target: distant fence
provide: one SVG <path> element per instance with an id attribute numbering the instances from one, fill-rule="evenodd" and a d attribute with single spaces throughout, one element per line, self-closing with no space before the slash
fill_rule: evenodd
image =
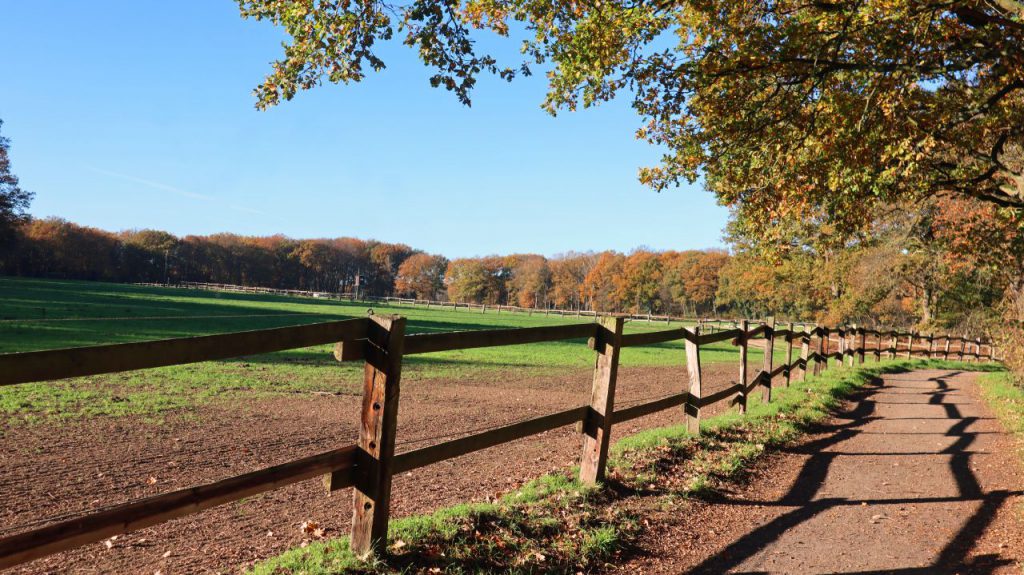
<path id="1" fill-rule="evenodd" d="M 410 298 L 369 296 L 335 292 L 285 289 L 230 284 L 195 282 L 182 282 L 175 284 L 143 283 L 132 284 L 150 287 L 177 287 L 187 289 L 278 295 L 347 301 L 359 301 L 398 306 L 420 306 L 430 308 L 500 313 L 518 313 L 565 317 L 596 318 L 607 313 L 581 309 L 569 310 L 554 308 L 533 308 L 520 306 L 496 304 L 483 304 Z M 621 314 L 629 320 L 664 323 L 669 325 L 673 322 L 695 324 L 706 322 L 727 322 L 736 326 L 740 320 L 730 320 L 650 314 Z"/>
<path id="2" fill-rule="evenodd" d="M 190 514 L 322 475 L 328 491 L 354 487 L 351 547 L 360 556 L 381 550 L 387 541 L 392 475 L 576 423 L 584 441 L 580 462 L 580 480 L 591 484 L 604 478 L 612 425 L 681 406 L 689 431 L 698 433 L 703 409 L 723 401 L 745 413 L 748 395 L 760 387 L 765 401 L 770 401 L 775 380 L 788 387 L 791 380 L 802 380 L 809 368 L 816 374 L 828 367 L 828 362 L 864 363 L 868 353 L 877 361 L 901 355 L 993 361 L 995 348 L 979 339 L 845 328 L 777 329 L 772 320 L 756 323 L 740 319 L 738 327 L 703 333 L 701 327 L 623 334 L 624 317 L 604 317 L 595 322 L 553 326 L 405 335 L 406 319 L 399 316 L 373 316 L 366 318 L 208 336 L 0 355 L 0 386 L 231 358 L 332 343 L 337 361 L 365 361 L 363 398 L 358 443 L 223 480 L 142 499 L 0 538 L 0 569 Z M 442 351 L 583 339 L 597 355 L 589 404 L 396 454 L 395 450 L 401 369 L 404 356 Z M 689 381 L 685 390 L 653 401 L 616 410 L 614 402 L 620 351 L 624 348 L 684 340 Z M 730 342 L 739 348 L 739 383 L 706 396 L 702 388 L 701 347 L 718 342 Z M 752 341 L 765 349 L 763 364 L 752 378 L 748 371 L 748 348 Z M 785 344 L 785 363 L 774 367 L 774 348 L 777 338 Z"/>

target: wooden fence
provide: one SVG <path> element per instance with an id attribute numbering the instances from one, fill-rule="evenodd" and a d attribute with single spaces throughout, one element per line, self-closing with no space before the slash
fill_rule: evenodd
<path id="1" fill-rule="evenodd" d="M 405 335 L 406 319 L 399 316 L 372 316 L 368 318 L 218 335 L 0 355 L 0 386 L 230 358 L 333 343 L 337 361 L 364 361 L 364 387 L 358 443 L 211 483 L 154 496 L 0 538 L 0 568 L 4 568 L 315 477 L 323 476 L 329 492 L 354 486 L 351 549 L 364 556 L 381 550 L 386 542 L 392 475 L 576 423 L 583 439 L 579 478 L 589 484 L 604 478 L 612 425 L 681 406 L 689 430 L 698 434 L 703 409 L 725 401 L 745 412 L 748 394 L 760 388 L 766 401 L 771 401 L 773 385 L 803 379 L 810 368 L 816 374 L 833 362 L 864 363 L 867 353 L 876 361 L 901 355 L 977 361 L 995 359 L 995 347 L 976 339 L 848 328 L 836 329 L 809 327 L 798 331 L 793 323 L 780 330 L 770 320 L 752 325 L 744 319 L 736 327 L 703 334 L 701 327 L 623 334 L 624 317 L 606 317 L 594 322 L 555 326 Z M 394 453 L 402 362 L 405 355 L 474 348 L 585 339 L 596 356 L 589 404 L 398 454 Z M 684 340 L 689 386 L 669 396 L 618 410 L 614 404 L 620 349 L 680 340 Z M 735 385 L 706 395 L 702 388 L 701 347 L 718 342 L 730 342 L 739 348 L 739 379 Z M 751 344 L 764 348 L 764 362 L 752 377 L 748 369 L 748 349 Z M 785 346 L 784 363 L 774 366 L 776 339 Z"/>
<path id="2" fill-rule="evenodd" d="M 230 284 L 195 282 L 182 282 L 177 284 L 137 283 L 132 285 L 152 287 L 170 287 L 199 290 L 276 295 L 345 301 L 356 301 L 386 305 L 446 309 L 454 311 L 464 310 L 472 312 L 517 313 L 551 316 L 585 318 L 596 318 L 606 314 L 592 310 L 548 308 L 533 308 L 520 306 L 496 304 L 483 304 L 395 297 L 357 296 L 353 293 L 340 293 L 320 291 L 285 289 Z M 738 325 L 738 320 L 726 320 L 652 314 L 622 314 L 627 320 L 665 323 L 669 325 L 673 322 L 695 324 L 703 322 L 727 322 Z"/>

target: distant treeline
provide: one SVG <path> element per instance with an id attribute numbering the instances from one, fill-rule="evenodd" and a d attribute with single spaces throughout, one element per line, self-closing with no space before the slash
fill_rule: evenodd
<path id="1" fill-rule="evenodd" d="M 630 253 L 571 253 L 549 258 L 531 253 L 449 260 L 405 245 L 352 238 L 298 240 L 283 236 L 244 236 L 229 234 L 177 237 L 164 231 L 144 230 L 110 232 L 53 218 L 28 221 L 19 227 L 16 240 L 0 259 L 0 271 L 9 275 L 122 282 L 206 282 L 347 293 L 358 289 L 363 295 L 412 297 L 477 303 L 508 304 L 530 307 L 683 314 L 706 314 L 714 311 L 720 271 L 731 257 L 723 250 L 655 252 L 641 249 Z"/>
<path id="2" fill-rule="evenodd" d="M 252 237 L 229 234 L 178 237 L 162 231 L 137 230 L 112 233 L 56 219 L 29 220 L 17 226 L 14 245 L 0 253 L 0 273 L 38 277 L 153 283 L 203 282 L 346 293 L 358 291 L 365 296 L 395 296 L 468 303 L 509 304 L 523 307 L 680 315 L 774 316 L 788 320 L 984 333 L 997 323 L 1007 294 L 1024 293 L 1024 233 L 1015 219 L 1005 223 L 993 209 L 949 201 L 929 210 L 894 212 L 881 219 L 875 234 L 856 243 L 799 245 L 775 258 L 746 247 L 741 237 L 732 239 L 733 251 L 653 251 L 569 253 L 551 257 L 532 254 L 500 255 L 449 260 L 406 245 L 351 238 L 294 239 L 283 236 Z M 989 240 L 993 234 L 1021 240 Z"/>

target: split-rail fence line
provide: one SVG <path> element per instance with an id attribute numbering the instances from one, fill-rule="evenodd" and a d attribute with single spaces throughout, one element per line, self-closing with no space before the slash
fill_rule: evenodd
<path id="1" fill-rule="evenodd" d="M 609 313 L 585 309 L 564 309 L 552 307 L 537 308 L 505 304 L 446 301 L 388 296 L 377 296 L 357 295 L 351 292 L 337 292 L 302 290 L 203 282 L 188 282 L 168 283 L 139 282 L 131 284 L 139 286 L 271 295 L 381 304 L 385 305 L 432 308 L 455 311 L 464 310 L 472 312 L 517 313 L 533 315 L 585 318 L 598 318 Z M 664 323 L 670 326 L 673 322 L 680 323 L 700 324 L 707 323 L 717 324 L 728 323 L 737 328 L 741 320 L 735 319 L 708 318 L 636 313 L 637 314 L 618 314 L 630 321 L 644 321 L 648 323 Z M 811 324 L 798 323 L 799 327 Z"/>
<path id="2" fill-rule="evenodd" d="M 760 387 L 765 401 L 771 401 L 773 381 L 803 380 L 809 368 L 816 374 L 828 367 L 828 360 L 864 363 L 868 353 L 877 361 L 902 355 L 977 361 L 996 359 L 994 346 L 979 339 L 851 328 L 777 328 L 772 320 L 761 322 L 740 321 L 740 326 L 711 333 L 685 327 L 638 333 L 623 334 L 624 317 L 603 317 L 594 322 L 554 326 L 405 335 L 405 317 L 376 315 L 365 318 L 225 334 L 0 355 L 0 386 L 209 361 L 334 343 L 334 357 L 339 361 L 362 361 L 366 364 L 358 443 L 203 485 L 145 498 L 0 538 L 0 568 L 5 568 L 323 475 L 328 492 L 354 486 L 351 549 L 361 556 L 381 551 L 386 542 L 393 475 L 575 423 L 583 439 L 579 479 L 590 484 L 604 479 L 612 425 L 681 406 L 689 432 L 698 433 L 703 408 L 725 401 L 745 414 L 748 395 Z M 398 454 L 394 453 L 402 362 L 406 355 L 475 348 L 585 339 L 596 354 L 591 403 Z M 667 397 L 616 410 L 615 393 L 620 350 L 624 348 L 684 340 L 689 387 Z M 701 347 L 726 340 L 739 348 L 739 377 L 736 385 L 705 395 L 702 389 Z M 764 363 L 752 378 L 748 371 L 748 346 L 764 347 Z M 775 339 L 785 342 L 785 364 L 773 366 Z"/>

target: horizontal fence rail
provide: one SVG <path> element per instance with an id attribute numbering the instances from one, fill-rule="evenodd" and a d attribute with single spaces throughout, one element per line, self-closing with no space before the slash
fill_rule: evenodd
<path id="1" fill-rule="evenodd" d="M 864 363 L 868 353 L 876 361 L 911 356 L 980 361 L 995 361 L 995 346 L 978 338 L 874 330 L 852 327 L 828 328 L 800 323 L 777 329 L 770 318 L 751 327 L 749 320 L 710 320 L 693 327 L 623 334 L 624 317 L 600 318 L 593 322 L 543 327 L 481 330 L 405 335 L 405 318 L 374 316 L 366 318 L 207 336 L 0 355 L 0 386 L 231 358 L 335 343 L 334 356 L 338 361 L 365 361 L 365 392 L 358 444 L 202 485 L 151 497 L 0 538 L 0 568 L 4 568 L 322 475 L 329 491 L 354 486 L 352 550 L 364 556 L 380 550 L 386 538 L 392 475 L 573 424 L 585 439 L 580 468 L 581 481 L 592 483 L 603 479 L 612 425 L 681 406 L 688 429 L 699 433 L 702 410 L 723 402 L 745 412 L 749 394 L 760 388 L 768 402 L 776 379 L 786 385 L 827 368 L 829 362 Z M 397 389 L 403 355 L 497 346 L 584 340 L 596 354 L 591 403 L 396 454 L 394 448 L 398 406 Z M 620 349 L 683 340 L 690 383 L 686 390 L 633 406 L 615 408 L 614 399 Z M 702 391 L 701 347 L 725 341 L 739 348 L 739 378 L 735 385 L 707 394 Z M 763 347 L 763 366 L 751 375 L 748 364 L 749 346 Z M 775 366 L 776 344 L 784 346 L 785 362 Z"/>
<path id="2" fill-rule="evenodd" d="M 300 348 L 366 337 L 366 320 L 355 319 L 324 323 L 204 336 L 9 354 L 0 354 L 0 386 L 36 381 L 42 381 L 224 359 Z"/>

